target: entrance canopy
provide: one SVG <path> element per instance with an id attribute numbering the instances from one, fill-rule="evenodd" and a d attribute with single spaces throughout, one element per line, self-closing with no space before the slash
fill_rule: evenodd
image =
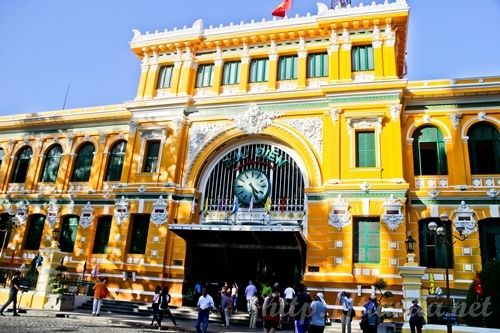
<path id="1" fill-rule="evenodd" d="M 182 238 L 192 247 L 214 247 L 219 248 L 224 247 L 237 249 L 286 250 L 295 250 L 302 251 L 305 247 L 305 240 L 300 226 L 259 226 L 237 225 L 218 225 L 196 224 L 187 224 L 181 225 L 177 224 L 175 225 L 169 225 L 169 229 Z"/>

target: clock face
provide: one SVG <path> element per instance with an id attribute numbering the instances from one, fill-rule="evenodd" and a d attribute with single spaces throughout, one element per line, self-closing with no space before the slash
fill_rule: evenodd
<path id="1" fill-rule="evenodd" d="M 270 186 L 268 178 L 262 171 L 255 169 L 248 169 L 239 173 L 234 182 L 234 192 L 240 202 L 248 204 L 250 203 L 252 196 L 254 204 L 258 204 L 262 202 L 266 199 L 268 195 L 270 190 Z"/>

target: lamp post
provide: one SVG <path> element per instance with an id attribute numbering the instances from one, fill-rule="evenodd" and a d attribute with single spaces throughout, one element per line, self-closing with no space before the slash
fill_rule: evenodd
<path id="1" fill-rule="evenodd" d="M 445 245 L 445 252 L 444 256 L 445 262 L 445 276 L 446 290 L 447 316 L 446 320 L 447 330 L 448 333 L 452 333 L 452 317 L 451 319 L 452 312 L 450 292 L 449 281 L 449 272 L 448 255 L 448 251 L 452 244 L 448 240 L 448 236 L 447 224 L 449 221 L 449 216 L 443 212 L 439 217 L 444 226 L 438 227 L 437 223 L 433 221 L 428 224 L 428 229 L 436 235 L 437 241 L 441 244 Z M 456 227 L 456 228 L 459 233 L 460 237 L 453 235 L 453 233 L 449 234 L 453 237 L 459 240 L 463 241 L 467 236 L 463 234 L 464 227 L 460 225 Z"/>

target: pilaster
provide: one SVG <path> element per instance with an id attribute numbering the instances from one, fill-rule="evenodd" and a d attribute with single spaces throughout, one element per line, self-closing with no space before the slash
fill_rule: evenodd
<path id="1" fill-rule="evenodd" d="M 273 39 L 271 42 L 271 51 L 269 56 L 268 81 L 268 89 L 271 90 L 276 90 L 277 86 L 277 76 L 278 62 L 278 58 L 276 42 Z"/>
<path id="2" fill-rule="evenodd" d="M 380 38 L 380 31 L 377 25 L 374 28 L 372 45 L 373 49 L 374 63 L 374 75 L 376 79 L 380 79 L 383 78 L 384 74 L 384 70 L 383 51 L 382 45 L 383 43 Z"/>
<path id="3" fill-rule="evenodd" d="M 342 35 L 342 42 L 340 50 L 340 80 L 345 81 L 352 81 L 352 75 L 351 54 L 352 44 L 351 44 L 349 32 L 345 28 Z"/>
<path id="4" fill-rule="evenodd" d="M 397 78 L 396 65 L 396 59 L 395 44 L 396 40 L 394 31 L 392 31 L 390 24 L 387 24 L 384 34 L 385 38 L 383 45 L 383 52 L 384 74 L 385 78 Z"/>

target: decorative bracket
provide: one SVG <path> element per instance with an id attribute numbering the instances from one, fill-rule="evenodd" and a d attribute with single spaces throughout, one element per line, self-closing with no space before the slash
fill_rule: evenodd
<path id="1" fill-rule="evenodd" d="M 120 199 L 115 201 L 114 216 L 116 220 L 118 225 L 121 225 L 125 219 L 126 220 L 128 217 L 128 199 L 126 199 L 123 195 Z"/>
<path id="2" fill-rule="evenodd" d="M 382 218 L 391 231 L 397 230 L 399 226 L 403 221 L 404 217 L 402 213 L 402 205 L 401 201 L 392 194 L 391 194 L 389 198 L 385 200 L 384 207 L 385 212 Z"/>
<path id="3" fill-rule="evenodd" d="M 47 213 L 47 221 L 52 229 L 57 221 L 59 213 L 59 207 L 56 203 L 52 202 L 50 202 L 48 206 Z"/>
<path id="4" fill-rule="evenodd" d="M 79 223 L 81 227 L 86 228 L 87 228 L 92 224 L 93 220 L 93 207 L 92 207 L 90 202 L 86 202 L 88 203 L 82 208 Z"/>
<path id="5" fill-rule="evenodd" d="M 253 134 L 260 133 L 266 128 L 272 124 L 272 120 L 282 114 L 275 112 L 263 112 L 257 104 L 251 104 L 246 112 L 233 118 L 233 120 L 235 123 L 236 127 L 245 133 L 249 134 Z"/>
<path id="6" fill-rule="evenodd" d="M 156 225 L 159 226 L 167 222 L 168 216 L 167 210 L 167 206 L 166 201 L 162 198 L 164 197 L 160 195 L 160 197 L 154 202 L 153 206 L 153 210 L 151 214 L 151 222 Z"/>
<path id="7" fill-rule="evenodd" d="M 351 216 L 349 212 L 349 204 L 340 193 L 334 202 L 331 210 L 329 216 L 329 224 L 336 228 L 340 230 L 349 223 Z"/>
<path id="8" fill-rule="evenodd" d="M 477 222 L 474 216 L 476 212 L 468 206 L 465 202 L 466 201 L 462 201 L 458 207 L 454 212 L 456 217 L 452 220 L 457 230 L 463 230 L 460 232 L 464 235 L 468 236 L 477 230 L 476 229 Z"/>

